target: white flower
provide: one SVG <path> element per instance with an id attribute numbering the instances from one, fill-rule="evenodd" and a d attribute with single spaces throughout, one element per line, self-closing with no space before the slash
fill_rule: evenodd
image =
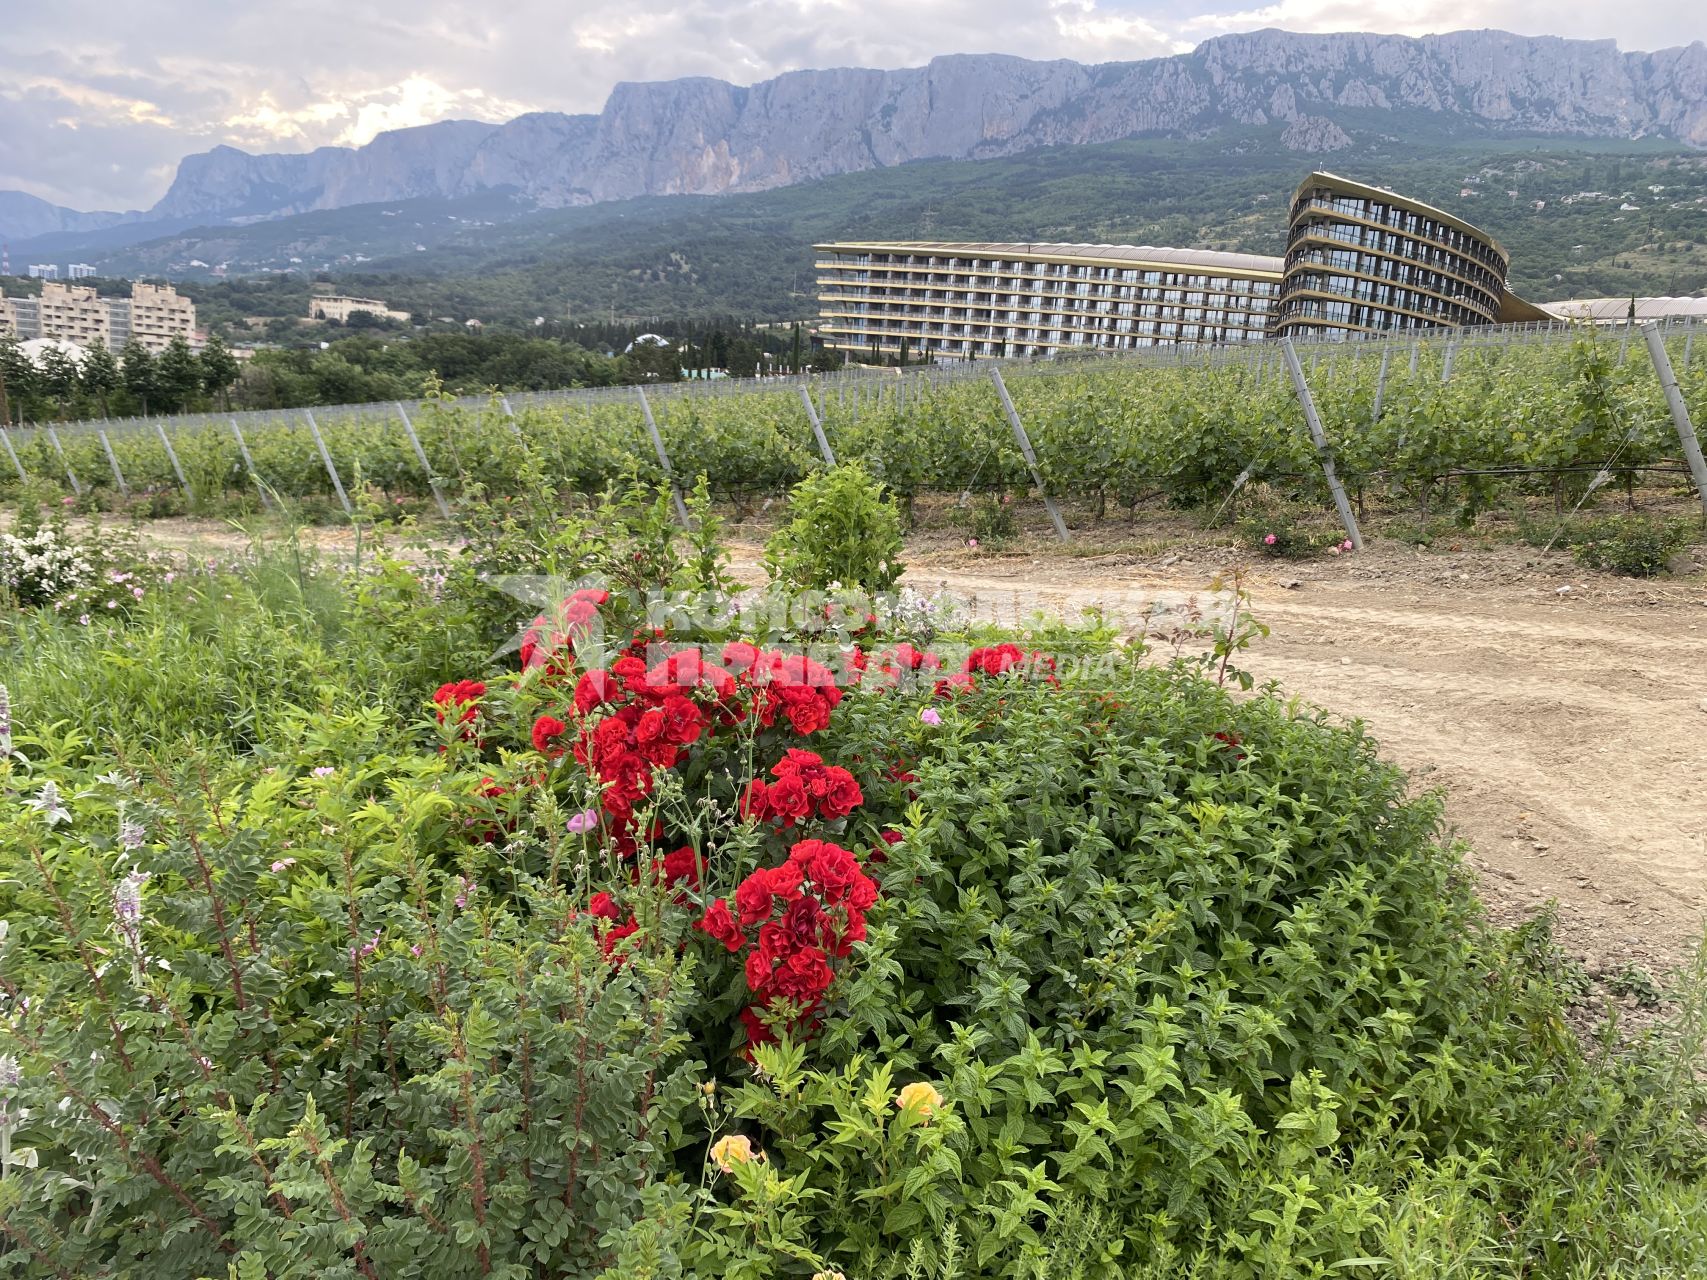
<path id="1" fill-rule="evenodd" d="M 62 801 L 56 782 L 50 779 L 43 783 L 37 794 L 26 800 L 25 804 L 43 815 L 45 820 L 50 827 L 71 821 L 72 815 Z"/>

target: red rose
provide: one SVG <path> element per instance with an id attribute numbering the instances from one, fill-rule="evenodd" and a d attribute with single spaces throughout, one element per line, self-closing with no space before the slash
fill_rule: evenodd
<path id="1" fill-rule="evenodd" d="M 723 945 L 731 953 L 739 950 L 746 940 L 725 899 L 717 898 L 694 926 Z"/>
<path id="2" fill-rule="evenodd" d="M 704 728 L 705 715 L 698 705 L 688 698 L 678 695 L 670 695 L 660 709 L 663 720 L 663 737 L 671 743 L 680 746 L 687 746 L 698 740 Z"/>
<path id="3" fill-rule="evenodd" d="M 736 889 L 735 900 L 741 925 L 745 927 L 768 919 L 772 912 L 773 895 L 767 879 L 758 871 L 747 877 Z"/>
<path id="4" fill-rule="evenodd" d="M 776 994 L 801 1003 L 813 1003 L 829 988 L 835 977 L 824 951 L 816 947 L 809 947 L 796 951 L 785 959 L 772 976 L 771 985 Z"/>
<path id="5" fill-rule="evenodd" d="M 697 887 L 700 880 L 700 860 L 692 846 L 683 846 L 666 855 L 662 861 L 663 878 L 666 885 L 673 885 L 686 881 L 690 886 Z"/>
<path id="6" fill-rule="evenodd" d="M 858 783 L 848 771 L 839 767 L 833 766 L 828 769 L 829 779 L 828 791 L 821 806 L 821 813 L 825 818 L 834 820 L 844 817 L 863 802 L 863 793 Z"/>
<path id="7" fill-rule="evenodd" d="M 769 786 L 766 796 L 768 816 L 781 818 L 785 827 L 811 817 L 812 805 L 799 776 L 795 774 L 787 774 Z"/>
<path id="8" fill-rule="evenodd" d="M 560 740 L 567 730 L 567 724 L 551 715 L 542 715 L 536 719 L 531 734 L 533 745 L 538 752 L 554 759 L 561 756 L 564 750 Z"/>
<path id="9" fill-rule="evenodd" d="M 577 683 L 573 701 L 578 715 L 585 716 L 595 707 L 610 702 L 616 693 L 610 673 L 600 669 L 585 672 Z"/>
<path id="10" fill-rule="evenodd" d="M 611 895 L 607 892 L 601 892 L 592 896 L 589 902 L 588 913 L 593 916 L 611 920 L 616 920 L 620 918 L 620 911 Z"/>

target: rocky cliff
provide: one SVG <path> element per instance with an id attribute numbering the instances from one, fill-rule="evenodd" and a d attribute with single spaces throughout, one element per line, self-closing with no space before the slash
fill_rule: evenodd
<path id="1" fill-rule="evenodd" d="M 224 146 L 187 159 L 150 218 L 242 221 L 367 202 L 514 187 L 543 206 L 561 206 L 657 194 L 717 194 L 757 190 L 924 158 L 958 159 L 1009 155 L 1037 147 L 1105 142 L 1141 134 L 1206 138 L 1222 127 L 1282 124 L 1282 144 L 1306 153 L 1346 146 L 1377 112 L 1392 115 L 1384 130 L 1403 137 L 1421 113 L 1482 129 L 1603 137 L 1661 136 L 1707 148 L 1707 45 L 1622 54 L 1613 43 L 1471 31 L 1417 38 L 1363 34 L 1305 35 L 1269 30 L 1217 38 L 1176 57 L 1095 66 L 994 55 L 948 55 L 920 68 L 892 71 L 841 69 L 793 72 L 747 88 L 705 78 L 617 86 L 599 116 L 533 113 L 501 125 L 449 122 L 383 134 L 359 149 L 325 148 L 307 154 L 253 156 Z"/>

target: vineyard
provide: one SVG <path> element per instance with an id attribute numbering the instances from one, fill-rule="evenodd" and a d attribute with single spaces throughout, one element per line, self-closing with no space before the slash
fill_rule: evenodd
<path id="1" fill-rule="evenodd" d="M 842 460 L 860 460 L 904 499 L 931 492 L 1008 491 L 1034 484 L 986 364 L 885 373 L 857 372 L 807 380 L 650 388 L 588 391 L 138 421 L 44 425 L 1 433 L 14 457 L 0 457 L 0 498 L 30 479 L 100 499 L 149 495 L 161 510 L 221 511 L 285 498 L 340 506 L 365 493 L 394 504 L 446 502 L 476 484 L 487 494 L 518 493 L 536 476 L 588 493 L 629 478 L 663 480 L 663 456 L 684 484 L 703 474 L 715 496 L 741 504 L 784 491 L 821 465 L 826 449 Z M 1476 510 L 1512 494 L 1577 495 L 1603 470 L 1627 480 L 1643 470 L 1688 478 L 1661 384 L 1641 337 L 1627 330 L 1550 329 L 1304 347 L 1300 361 L 1342 479 L 1359 500 L 1373 494 L 1427 511 L 1447 499 Z M 1081 504 L 1080 519 L 1160 499 L 1181 506 L 1224 503 L 1246 481 L 1263 481 L 1300 501 L 1326 504 L 1328 495 L 1298 396 L 1276 345 L 1247 350 L 1179 351 L 1001 366 L 1049 495 Z M 1664 338 L 1684 401 L 1696 422 L 1707 420 L 1707 336 L 1678 324 Z M 807 405 L 822 423 L 824 447 L 816 440 Z"/>

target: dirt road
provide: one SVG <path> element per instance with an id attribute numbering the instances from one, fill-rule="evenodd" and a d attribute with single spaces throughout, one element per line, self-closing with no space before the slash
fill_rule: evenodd
<path id="1" fill-rule="evenodd" d="M 1522 551 L 1482 551 L 1458 558 L 1391 546 L 1355 558 L 1296 567 L 1268 562 L 1247 581 L 1255 614 L 1273 630 L 1241 659 L 1256 676 L 1342 716 L 1362 718 L 1387 753 L 1423 787 L 1445 788 L 1449 821 L 1470 843 L 1494 917 L 1511 921 L 1557 899 L 1560 942 L 1593 972 L 1637 964 L 1657 973 L 1680 962 L 1701 938 L 1707 911 L 1707 587 L 1692 583 L 1645 584 L 1582 574 L 1567 558 Z M 1079 559 L 982 562 L 946 556 L 912 570 L 919 586 L 943 585 L 957 594 L 1068 613 L 1096 603 L 1131 616 L 1150 599 L 1203 588 L 1213 564 L 1184 562 L 1163 569 Z"/>

